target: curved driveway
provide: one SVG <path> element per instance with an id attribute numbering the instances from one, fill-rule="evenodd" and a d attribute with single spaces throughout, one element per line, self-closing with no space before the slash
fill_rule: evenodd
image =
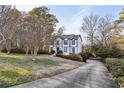
<path id="1" fill-rule="evenodd" d="M 61 74 L 59 74 L 49 78 L 45 78 L 34 81 L 27 83 L 15 86 L 12 87 L 17 88 L 108 88 L 115 87 L 115 83 L 114 82 L 111 78 L 111 76 L 108 71 L 104 64 L 98 61 L 92 60 L 87 60 L 87 62 L 88 63 L 84 64 L 78 68 L 72 70 L 67 72 L 65 72 Z"/>

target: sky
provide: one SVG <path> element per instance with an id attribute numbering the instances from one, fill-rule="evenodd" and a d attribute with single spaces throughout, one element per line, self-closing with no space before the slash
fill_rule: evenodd
<path id="1" fill-rule="evenodd" d="M 109 6 L 105 5 L 104 6 L 102 5 L 49 5 L 51 6 L 46 6 L 50 9 L 50 13 L 52 13 L 56 16 L 59 21 L 59 23 L 57 25 L 56 29 L 57 29 L 62 26 L 66 27 L 65 28 L 64 34 L 84 34 L 80 32 L 82 31 L 80 30 L 83 17 L 92 13 L 98 15 L 103 16 L 107 14 L 113 15 L 112 16 L 114 21 L 115 20 L 119 18 L 119 13 L 124 6 L 118 5 L 107 5 Z M 28 6 L 22 5 L 23 6 L 19 5 L 15 7 L 17 7 L 17 9 L 19 9 L 21 11 L 25 11 L 27 12 L 31 10 L 31 9 L 35 7 L 39 7 L 39 4 L 38 6 L 36 5 L 26 5 Z"/>

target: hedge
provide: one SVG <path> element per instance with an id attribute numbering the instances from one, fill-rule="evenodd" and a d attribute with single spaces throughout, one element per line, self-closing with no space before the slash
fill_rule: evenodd
<path id="1" fill-rule="evenodd" d="M 110 47 L 112 48 L 99 47 L 94 48 L 94 51 L 93 51 L 97 57 L 108 58 L 117 58 L 122 56 L 122 51 L 121 53 L 120 49 L 119 49 L 115 46 Z"/>
<path id="2" fill-rule="evenodd" d="M 40 50 L 39 49 L 38 54 L 49 54 L 49 50 Z"/>
<path id="3" fill-rule="evenodd" d="M 25 54 L 25 50 L 23 48 L 19 48 L 15 47 L 16 48 L 12 48 L 10 51 L 10 53 Z M 40 50 L 39 49 L 38 54 L 49 54 L 49 51 L 47 50 Z M 7 53 L 7 52 L 6 48 L 5 48 L 0 51 L 6 53 Z M 30 55 L 30 50 L 29 53 Z"/>
<path id="4" fill-rule="evenodd" d="M 25 50 L 24 49 L 15 47 L 16 48 L 12 48 L 10 51 L 10 53 L 14 53 L 21 54 L 25 54 Z M 6 48 L 5 48 L 0 51 L 6 53 L 7 53 L 7 52 Z"/>
<path id="5" fill-rule="evenodd" d="M 105 61 L 106 66 L 107 66 L 109 71 L 112 73 L 113 77 L 117 82 L 117 86 L 120 87 L 124 87 L 124 59 L 122 58 L 106 58 Z"/>
<path id="6" fill-rule="evenodd" d="M 73 54 L 67 55 L 58 54 L 55 56 L 59 57 L 72 60 L 77 61 L 83 61 L 82 57 L 81 56 L 77 54 Z"/>

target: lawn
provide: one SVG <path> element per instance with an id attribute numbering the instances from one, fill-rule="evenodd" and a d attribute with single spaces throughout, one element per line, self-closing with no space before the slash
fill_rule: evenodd
<path id="1" fill-rule="evenodd" d="M 37 58 L 36 62 L 31 61 L 31 56 L 21 55 L 9 55 L 2 53 L 0 53 L 0 87 L 7 87 L 23 83 L 35 80 L 41 78 L 51 76 L 65 71 L 73 69 L 81 65 L 83 63 L 72 62 L 68 62 L 61 60 L 55 60 L 54 58 L 54 60 L 49 56 L 48 55 L 46 56 L 42 55 L 37 57 Z"/>
<path id="2" fill-rule="evenodd" d="M 113 80 L 114 78 L 117 84 L 117 87 L 124 87 L 124 58 L 107 58 L 105 61 L 107 66 L 109 70 L 112 74 L 113 76 Z"/>

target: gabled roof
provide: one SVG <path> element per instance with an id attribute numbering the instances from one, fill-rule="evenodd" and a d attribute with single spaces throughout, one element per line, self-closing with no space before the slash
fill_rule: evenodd
<path id="1" fill-rule="evenodd" d="M 78 40 L 76 39 L 81 38 L 82 41 L 81 35 L 69 34 L 71 35 L 63 35 L 62 34 L 61 39 L 68 39 L 72 40 L 73 39 Z"/>

